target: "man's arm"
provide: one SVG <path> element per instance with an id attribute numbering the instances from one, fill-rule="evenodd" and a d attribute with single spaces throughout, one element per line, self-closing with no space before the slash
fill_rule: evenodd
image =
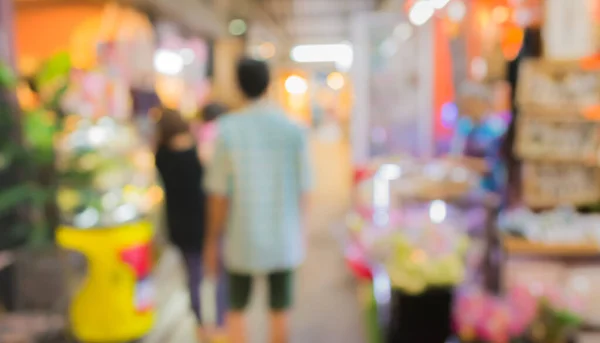
<path id="1" fill-rule="evenodd" d="M 228 197 L 217 195 L 210 195 L 208 205 L 208 221 L 205 245 L 204 263 L 205 269 L 205 273 L 212 276 L 217 275 L 219 264 L 219 246 L 220 238 L 224 230 L 229 209 L 229 201 Z"/>

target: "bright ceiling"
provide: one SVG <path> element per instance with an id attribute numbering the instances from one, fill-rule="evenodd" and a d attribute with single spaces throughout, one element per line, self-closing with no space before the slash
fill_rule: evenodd
<path id="1" fill-rule="evenodd" d="M 356 12 L 373 10 L 377 4 L 378 0 L 265 0 L 261 2 L 263 8 L 284 31 L 291 40 L 296 43 L 338 43 L 349 39 L 349 27 L 350 19 Z"/>

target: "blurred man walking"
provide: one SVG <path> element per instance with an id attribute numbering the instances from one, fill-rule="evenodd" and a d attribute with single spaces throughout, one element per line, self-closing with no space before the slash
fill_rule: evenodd
<path id="1" fill-rule="evenodd" d="M 288 311 L 292 305 L 294 272 L 304 259 L 304 228 L 307 194 L 311 187 L 311 176 L 309 152 L 306 134 L 302 128 L 292 122 L 281 109 L 269 103 L 264 99 L 270 83 L 269 68 L 264 62 L 244 58 L 237 66 L 238 83 L 248 102 L 246 108 L 219 120 L 218 127 L 219 132 L 213 156 L 205 182 L 206 189 L 209 194 L 209 230 L 205 254 L 205 270 L 216 275 L 220 237 L 224 232 L 224 261 L 229 280 L 230 311 L 228 316 L 229 332 L 232 343 L 244 343 L 246 339 L 244 312 L 249 302 L 253 281 L 256 276 L 266 276 L 269 284 L 269 295 L 271 334 L 271 343 L 285 343 L 289 341 Z"/>

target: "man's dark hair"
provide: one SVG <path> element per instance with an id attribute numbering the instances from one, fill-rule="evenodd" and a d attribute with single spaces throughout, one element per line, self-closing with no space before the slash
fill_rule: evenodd
<path id="1" fill-rule="evenodd" d="M 268 65 L 265 62 L 249 58 L 243 58 L 238 62 L 237 69 L 238 84 L 245 96 L 251 99 L 257 99 L 267 92 L 270 81 L 270 74 Z"/>

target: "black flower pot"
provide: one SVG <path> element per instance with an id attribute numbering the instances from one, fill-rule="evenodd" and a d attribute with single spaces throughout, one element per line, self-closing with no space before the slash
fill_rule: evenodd
<path id="1" fill-rule="evenodd" d="M 438 289 L 431 289 L 419 295 L 409 295 L 397 290 L 392 291 L 392 300 L 390 324 L 388 328 L 387 343 L 445 343 L 447 339 L 451 336 L 451 322 L 453 298 L 453 290 L 448 288 L 440 288 Z"/>

